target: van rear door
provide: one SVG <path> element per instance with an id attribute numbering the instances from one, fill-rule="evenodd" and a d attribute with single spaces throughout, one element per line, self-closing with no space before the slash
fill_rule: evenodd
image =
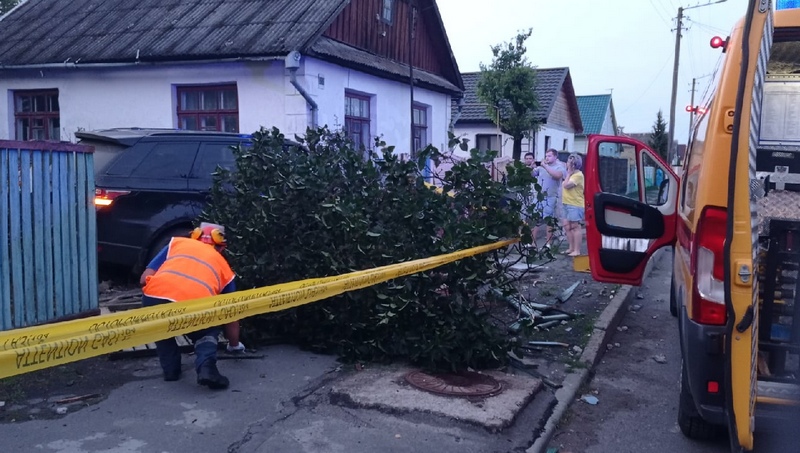
<path id="1" fill-rule="evenodd" d="M 649 258 L 661 247 L 673 244 L 676 239 L 676 209 L 679 178 L 666 162 L 655 152 L 646 145 L 629 137 L 615 136 L 590 135 L 585 166 L 586 232 L 591 272 L 594 279 L 602 282 L 639 285 Z"/>

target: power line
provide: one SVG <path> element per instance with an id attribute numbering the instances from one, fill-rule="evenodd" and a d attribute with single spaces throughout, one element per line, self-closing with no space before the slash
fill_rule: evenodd
<path id="1" fill-rule="evenodd" d="M 650 2 L 658 16 L 660 17 L 663 22 L 669 26 L 671 26 L 671 25 L 670 21 L 665 18 L 662 14 L 660 10 L 655 6 L 654 0 L 650 0 Z"/>
<path id="2" fill-rule="evenodd" d="M 646 94 L 661 75 L 663 71 L 667 65 L 670 61 L 672 57 L 670 54 L 665 60 L 655 77 L 651 81 L 649 85 L 645 89 L 629 106 L 619 112 L 618 115 L 620 115 L 626 112 L 631 108 Z"/>
<path id="3" fill-rule="evenodd" d="M 696 21 L 693 20 L 687 17 L 686 20 L 692 23 L 700 28 L 705 31 L 710 32 L 713 34 L 726 34 L 730 32 L 720 28 L 715 27 L 711 25 Z"/>

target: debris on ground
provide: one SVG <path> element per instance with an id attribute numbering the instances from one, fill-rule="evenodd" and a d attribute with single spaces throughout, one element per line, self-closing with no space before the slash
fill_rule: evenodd
<path id="1" fill-rule="evenodd" d="M 591 405 L 596 405 L 599 403 L 599 399 L 597 397 L 590 395 L 582 395 L 581 400 Z"/>
<path id="2" fill-rule="evenodd" d="M 564 303 L 572 296 L 574 291 L 578 287 L 581 282 L 579 280 L 572 285 L 561 293 L 557 298 L 557 302 L 560 303 Z"/>
<path id="3" fill-rule="evenodd" d="M 67 404 L 84 400 L 100 397 L 102 395 L 98 393 L 89 394 L 78 396 L 70 397 L 62 399 L 55 401 L 55 404 Z"/>
<path id="4" fill-rule="evenodd" d="M 662 354 L 657 354 L 659 355 L 655 355 L 653 358 L 654 361 L 660 364 L 666 364 L 667 362 L 666 356 Z"/>
<path id="5" fill-rule="evenodd" d="M 529 340 L 528 345 L 532 346 L 547 347 L 569 347 L 569 345 L 565 343 L 558 342 L 552 341 L 530 341 Z"/>

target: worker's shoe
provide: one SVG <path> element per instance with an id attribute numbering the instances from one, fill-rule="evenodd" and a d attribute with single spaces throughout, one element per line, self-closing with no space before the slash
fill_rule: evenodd
<path id="1" fill-rule="evenodd" d="M 213 390 L 225 389 L 229 386 L 229 382 L 228 378 L 220 374 L 215 363 L 206 362 L 198 369 L 197 383 L 208 387 Z"/>
<path id="2" fill-rule="evenodd" d="M 238 345 L 233 347 L 228 344 L 226 347 L 226 351 L 229 353 L 236 353 L 245 352 L 246 348 L 244 344 L 241 342 L 239 342 Z"/>

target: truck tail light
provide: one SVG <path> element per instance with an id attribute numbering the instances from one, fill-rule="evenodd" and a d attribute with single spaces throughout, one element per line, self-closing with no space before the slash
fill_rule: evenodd
<path id="1" fill-rule="evenodd" d="M 97 210 L 102 209 L 111 206 L 115 199 L 120 196 L 127 195 L 131 191 L 99 189 L 95 189 L 95 194 L 94 203 Z"/>
<path id="2" fill-rule="evenodd" d="M 692 270 L 694 283 L 692 307 L 692 318 L 696 323 L 711 325 L 724 325 L 726 321 L 726 316 L 724 280 L 724 247 L 727 230 L 727 210 L 716 207 L 706 207 L 700 217 L 692 248 Z"/>

